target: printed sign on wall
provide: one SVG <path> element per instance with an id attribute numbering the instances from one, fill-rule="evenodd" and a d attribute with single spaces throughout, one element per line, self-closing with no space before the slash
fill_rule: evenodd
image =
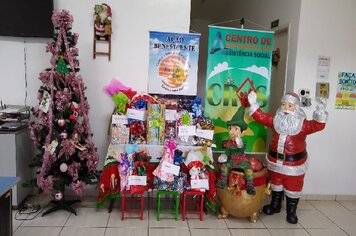
<path id="1" fill-rule="evenodd" d="M 338 77 L 338 81 L 336 94 L 335 107 L 337 109 L 351 110 L 355 110 L 356 98 L 356 73 L 348 72 L 339 72 Z"/>
<path id="2" fill-rule="evenodd" d="M 197 89 L 197 76 L 198 66 L 199 48 L 200 34 L 193 34 L 158 32 L 151 31 L 150 34 L 149 59 L 149 77 L 148 92 L 155 94 L 191 95 L 196 95 Z"/>

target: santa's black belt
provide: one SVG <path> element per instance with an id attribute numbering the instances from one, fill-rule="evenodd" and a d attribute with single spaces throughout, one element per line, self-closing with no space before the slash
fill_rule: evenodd
<path id="1" fill-rule="evenodd" d="M 303 151 L 299 153 L 290 155 L 275 152 L 271 150 L 270 149 L 269 154 L 270 156 L 278 160 L 283 161 L 291 161 L 289 162 L 297 161 L 301 159 L 307 155 L 307 154 L 306 150 Z"/>

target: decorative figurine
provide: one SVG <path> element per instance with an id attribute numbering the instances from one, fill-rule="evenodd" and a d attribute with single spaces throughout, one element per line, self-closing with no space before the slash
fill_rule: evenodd
<path id="1" fill-rule="evenodd" d="M 248 127 L 244 120 L 244 116 L 245 108 L 241 105 L 238 110 L 235 114 L 230 121 L 227 121 L 230 139 L 227 144 L 227 149 L 224 155 L 220 155 L 218 162 L 223 163 L 221 167 L 221 179 L 217 182 L 217 187 L 222 188 L 226 187 L 229 173 L 233 169 L 239 169 L 243 171 L 245 175 L 245 180 L 247 188 L 247 193 L 252 195 L 256 194 L 253 184 L 253 171 L 251 167 L 251 164 L 245 155 L 245 147 L 243 142 L 242 137 L 245 131 Z"/>
<path id="2" fill-rule="evenodd" d="M 256 222 L 260 208 L 262 207 L 266 194 L 267 186 L 266 181 L 267 169 L 262 166 L 261 162 L 254 157 L 246 157 L 244 150 L 245 150 L 244 143 L 242 139 L 248 127 L 244 120 L 245 108 L 245 102 L 240 99 L 242 105 L 235 114 L 230 121 L 227 122 L 229 131 L 230 139 L 226 145 L 226 153 L 219 156 L 218 161 L 220 163 L 220 168 L 217 177 L 217 194 L 220 204 L 220 213 L 218 216 L 219 219 L 225 219 L 229 214 L 236 217 L 249 217 L 250 222 Z"/>
<path id="3" fill-rule="evenodd" d="M 104 3 L 100 5 L 99 4 L 95 5 L 94 10 L 95 11 L 94 16 L 94 21 L 95 35 L 97 39 L 99 39 L 103 37 L 106 40 L 108 40 L 110 35 L 112 34 L 111 19 L 112 15 L 111 8 L 110 6 Z"/>
<path id="4" fill-rule="evenodd" d="M 94 8 L 94 28 L 93 51 L 93 59 L 96 59 L 96 55 L 101 55 L 108 56 L 109 62 L 111 59 L 111 46 L 112 24 L 112 14 L 111 7 L 104 3 L 102 4 L 96 4 Z M 107 50 L 101 49 L 103 50 L 97 51 L 97 42 L 100 42 L 100 44 L 106 43 L 107 45 Z"/>
<path id="5" fill-rule="evenodd" d="M 257 96 L 255 92 L 249 92 L 248 99 L 250 105 L 249 112 L 256 121 L 272 129 L 273 133 L 269 153 L 267 159 L 267 166 L 271 183 L 272 195 L 271 203 L 263 207 L 263 212 L 268 215 L 272 215 L 280 212 L 282 199 L 284 193 L 286 195 L 287 205 L 286 203 L 287 222 L 294 224 L 298 223 L 298 218 L 296 214 L 297 207 L 302 190 L 307 166 L 306 137 L 310 134 L 323 130 L 329 114 L 325 110 L 326 104 L 326 100 L 317 97 L 317 109 L 313 115 L 313 120 L 307 120 L 304 112 L 300 106 L 300 99 L 296 93 L 288 93 L 283 96 L 281 100 L 281 106 L 274 115 L 262 112 L 257 101 Z"/>

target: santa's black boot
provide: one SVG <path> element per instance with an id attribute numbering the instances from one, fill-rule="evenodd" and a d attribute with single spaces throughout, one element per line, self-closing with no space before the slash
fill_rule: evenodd
<path id="1" fill-rule="evenodd" d="M 272 191 L 272 197 L 271 202 L 269 205 L 265 205 L 263 208 L 263 212 L 268 215 L 272 215 L 275 213 L 279 213 L 281 208 L 281 205 L 283 197 L 283 191 Z"/>
<path id="2" fill-rule="evenodd" d="M 287 213 L 286 220 L 291 224 L 297 224 L 298 222 L 298 218 L 296 214 L 297 207 L 299 200 L 299 198 L 294 198 L 286 197 L 287 202 L 286 207 L 287 207 L 286 211 Z"/>

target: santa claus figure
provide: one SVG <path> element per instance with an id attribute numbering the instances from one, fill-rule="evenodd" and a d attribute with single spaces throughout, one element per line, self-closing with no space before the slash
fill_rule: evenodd
<path id="1" fill-rule="evenodd" d="M 248 96 L 248 100 L 250 104 L 249 113 L 256 121 L 272 129 L 273 133 L 267 160 L 267 166 L 269 173 L 272 191 L 272 198 L 271 203 L 263 207 L 263 212 L 268 215 L 272 215 L 280 212 L 283 195 L 286 195 L 286 211 L 287 215 L 286 219 L 288 223 L 295 224 L 299 221 L 296 213 L 297 207 L 302 190 L 304 181 L 304 177 L 307 169 L 308 159 L 306 148 L 306 139 L 307 135 L 323 130 L 327 120 L 328 114 L 325 110 L 326 105 L 326 101 L 320 98 L 317 99 L 317 109 L 313 114 L 313 120 L 307 120 L 304 112 L 300 106 L 300 99 L 296 93 L 288 93 L 283 96 L 281 100 L 281 106 L 274 115 L 262 112 L 257 101 L 257 96 L 255 92 L 251 92 Z"/>
<path id="2" fill-rule="evenodd" d="M 102 37 L 104 37 L 106 41 L 112 33 L 111 23 L 111 19 L 112 15 L 111 8 L 109 5 L 105 4 L 100 4 L 102 5 L 95 5 L 94 23 L 95 33 L 96 38 L 99 39 Z"/>

